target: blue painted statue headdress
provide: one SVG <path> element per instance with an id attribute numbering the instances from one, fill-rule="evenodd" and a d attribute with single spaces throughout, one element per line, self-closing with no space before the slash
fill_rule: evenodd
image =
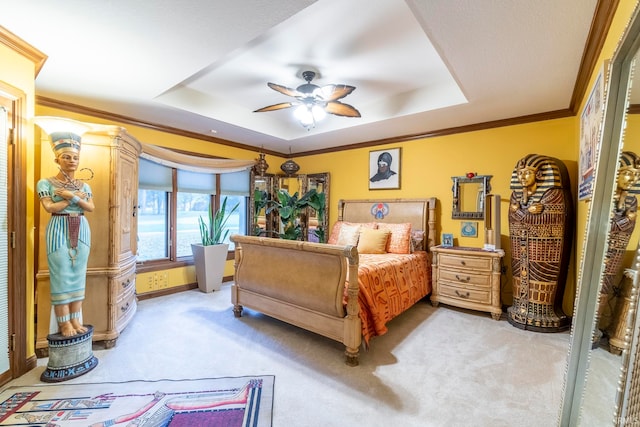
<path id="1" fill-rule="evenodd" d="M 79 154 L 81 147 L 81 137 L 75 133 L 69 132 L 54 132 L 50 134 L 51 143 L 51 147 L 53 151 L 56 158 L 64 152 L 70 151 Z"/>

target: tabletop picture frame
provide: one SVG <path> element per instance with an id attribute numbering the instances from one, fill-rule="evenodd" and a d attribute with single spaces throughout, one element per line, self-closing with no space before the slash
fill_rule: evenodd
<path id="1" fill-rule="evenodd" d="M 449 233 L 443 233 L 442 236 L 442 241 L 441 246 L 444 247 L 453 247 L 454 245 L 454 241 L 453 234 Z"/>
<path id="2" fill-rule="evenodd" d="M 401 165 L 401 147 L 387 149 L 370 151 L 369 156 L 369 190 L 386 189 L 400 189 Z"/>

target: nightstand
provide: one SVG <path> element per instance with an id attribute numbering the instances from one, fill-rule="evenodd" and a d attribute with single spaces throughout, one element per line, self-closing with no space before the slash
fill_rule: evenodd
<path id="1" fill-rule="evenodd" d="M 474 310 L 489 312 L 495 320 L 499 320 L 502 314 L 501 297 L 501 277 L 503 250 L 490 251 L 477 248 L 463 247 L 448 247 L 436 246 L 431 249 L 432 253 L 432 276 L 433 288 L 431 298 L 432 305 L 436 307 L 441 303 Z"/>

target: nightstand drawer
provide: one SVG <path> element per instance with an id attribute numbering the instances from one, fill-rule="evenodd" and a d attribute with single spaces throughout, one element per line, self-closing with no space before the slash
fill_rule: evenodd
<path id="1" fill-rule="evenodd" d="M 432 248 L 433 256 L 432 274 L 433 284 L 431 299 L 432 305 L 437 306 L 442 303 L 469 309 L 488 311 L 495 320 L 500 320 L 502 315 L 501 294 L 501 264 L 504 254 L 503 250 L 487 251 L 474 248 L 436 246 Z"/>
<path id="2" fill-rule="evenodd" d="M 492 259 L 487 257 L 466 256 L 455 254 L 438 254 L 438 265 L 441 267 L 453 267 L 457 269 L 464 268 L 479 270 L 491 271 L 491 267 Z"/>
<path id="3" fill-rule="evenodd" d="M 440 296 L 443 297 L 483 304 L 491 304 L 491 295 L 490 290 L 481 290 L 477 289 L 460 287 L 447 283 L 440 283 Z"/>
<path id="4" fill-rule="evenodd" d="M 464 286 L 470 285 L 474 286 L 490 288 L 491 286 L 491 276 L 488 274 L 476 274 L 460 270 L 450 270 L 445 268 L 439 269 L 439 275 L 438 280 L 452 282 Z"/>

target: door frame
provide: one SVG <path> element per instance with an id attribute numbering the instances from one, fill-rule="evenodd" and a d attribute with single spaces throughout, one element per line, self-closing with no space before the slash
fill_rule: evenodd
<path id="1" fill-rule="evenodd" d="M 7 146 L 7 167 L 8 189 L 7 200 L 12 201 L 7 208 L 8 218 L 9 241 L 8 262 L 8 307 L 9 317 L 8 322 L 10 370 L 0 376 L 0 384 L 4 384 L 10 380 L 18 377 L 36 366 L 36 357 L 27 358 L 27 285 L 26 281 L 27 261 L 27 235 L 26 228 L 27 220 L 26 216 L 27 208 L 26 198 L 27 190 L 27 155 L 26 150 L 28 133 L 25 128 L 28 124 L 26 112 L 26 93 L 3 82 L 0 82 L 0 101 L 9 111 L 9 124 L 10 128 L 9 139 Z"/>

